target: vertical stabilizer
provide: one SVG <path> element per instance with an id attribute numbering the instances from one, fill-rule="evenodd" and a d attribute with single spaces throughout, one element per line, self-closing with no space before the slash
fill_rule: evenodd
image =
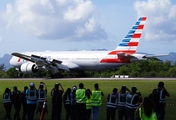
<path id="1" fill-rule="evenodd" d="M 147 17 L 140 17 L 138 20 L 133 26 L 128 33 L 122 40 L 115 50 L 112 51 L 108 54 L 115 54 L 119 53 L 119 52 L 128 54 L 132 54 L 136 53 L 136 52 L 140 38 L 143 30 L 145 21 L 146 21 Z"/>

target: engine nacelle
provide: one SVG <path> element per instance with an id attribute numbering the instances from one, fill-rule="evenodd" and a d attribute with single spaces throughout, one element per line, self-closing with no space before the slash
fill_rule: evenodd
<path id="1" fill-rule="evenodd" d="M 28 63 L 23 63 L 20 68 L 21 72 L 26 73 L 36 73 L 38 70 L 38 66 L 36 64 L 27 62 Z"/>

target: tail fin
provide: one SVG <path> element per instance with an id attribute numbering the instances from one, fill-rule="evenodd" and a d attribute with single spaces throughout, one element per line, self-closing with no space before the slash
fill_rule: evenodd
<path id="1" fill-rule="evenodd" d="M 136 48 L 137 50 L 138 44 L 142 33 L 143 27 L 144 29 L 144 24 L 146 20 L 147 17 L 140 17 L 138 20 L 133 26 L 128 33 L 123 39 L 117 47 L 117 48 L 109 53 L 110 54 L 114 55 L 115 54 L 119 53 L 119 52 L 128 54 L 132 54 L 136 53 Z"/>

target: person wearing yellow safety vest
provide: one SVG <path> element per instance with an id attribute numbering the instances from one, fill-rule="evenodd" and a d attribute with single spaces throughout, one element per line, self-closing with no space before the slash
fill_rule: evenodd
<path id="1" fill-rule="evenodd" d="M 85 120 L 86 110 L 86 91 L 84 87 L 84 84 L 82 83 L 79 84 L 79 89 L 76 90 L 76 99 L 77 113 L 77 120 Z"/>
<path id="2" fill-rule="evenodd" d="M 90 89 L 86 89 L 86 99 L 87 97 L 86 102 L 86 119 L 84 120 L 90 120 L 91 113 L 92 109 L 92 98 L 91 100 L 92 93 Z"/>
<path id="3" fill-rule="evenodd" d="M 101 104 L 102 104 L 102 100 L 101 96 L 104 96 L 104 94 L 99 88 L 99 86 L 97 82 L 96 84 L 95 82 L 94 87 L 96 89 L 92 90 L 92 120 L 96 120 L 98 116 Z"/>
<path id="4" fill-rule="evenodd" d="M 140 120 L 157 120 L 157 118 L 156 114 L 154 110 L 154 106 L 155 106 L 151 99 L 149 97 L 145 97 L 142 103 L 141 104 L 136 110 L 137 115 Z"/>
<path id="5" fill-rule="evenodd" d="M 142 96 L 140 92 L 136 93 L 137 89 L 134 85 L 132 88 L 132 92 L 128 92 L 126 98 L 126 103 L 125 107 L 126 113 L 126 119 L 129 120 L 134 120 L 135 115 L 135 111 L 138 106 L 139 103 L 142 102 Z"/>
<path id="6" fill-rule="evenodd" d="M 115 116 L 117 107 L 117 100 L 118 98 L 117 93 L 118 89 L 116 88 L 114 88 L 111 94 L 108 95 L 107 101 L 106 116 L 107 117 L 106 120 L 111 120 L 109 119 L 114 120 L 115 120 Z"/>

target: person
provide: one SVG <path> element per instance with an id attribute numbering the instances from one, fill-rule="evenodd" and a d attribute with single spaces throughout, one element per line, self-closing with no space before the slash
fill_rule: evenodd
<path id="1" fill-rule="evenodd" d="M 102 104 L 102 100 L 101 96 L 104 96 L 104 93 L 100 90 L 99 85 L 100 84 L 96 83 L 94 85 L 94 90 L 92 90 L 92 120 L 96 120 L 98 116 L 101 104 Z"/>
<path id="2" fill-rule="evenodd" d="M 61 84 L 60 83 L 56 83 L 54 87 L 51 91 L 52 101 L 52 107 L 51 120 L 61 120 L 61 116 L 62 104 L 62 95 L 64 91 L 64 90 Z M 59 88 L 60 85 L 61 91 Z"/>
<path id="3" fill-rule="evenodd" d="M 115 120 L 115 116 L 117 107 L 117 96 L 118 98 L 117 93 L 118 89 L 117 88 L 113 88 L 112 93 L 109 94 L 107 98 L 107 102 L 106 113 L 106 120 L 111 120 L 109 119 L 114 120 Z"/>
<path id="4" fill-rule="evenodd" d="M 22 120 L 26 120 L 27 111 L 27 107 L 26 94 L 26 90 L 29 88 L 26 86 L 24 86 L 24 89 L 21 93 L 21 99 L 20 97 L 23 108 Z"/>
<path id="5" fill-rule="evenodd" d="M 91 100 L 92 93 L 90 89 L 86 89 L 86 119 L 84 120 L 90 120 L 92 108 L 92 98 Z"/>
<path id="6" fill-rule="evenodd" d="M 70 120 L 69 119 L 71 115 L 71 109 L 70 111 L 71 104 L 71 100 L 70 96 L 71 92 L 71 88 L 67 88 L 67 89 L 63 96 L 63 100 L 64 106 L 66 113 L 66 120 Z"/>
<path id="7" fill-rule="evenodd" d="M 11 97 L 11 92 L 9 88 L 6 88 L 3 94 L 3 103 L 6 113 L 5 118 L 4 116 L 4 120 L 9 119 L 7 120 L 11 120 L 11 110 L 12 106 Z"/>
<path id="8" fill-rule="evenodd" d="M 166 96 L 169 97 L 170 97 L 170 95 L 166 88 L 165 89 L 164 82 L 163 83 L 162 81 L 158 83 L 158 88 L 157 88 L 152 91 L 152 95 L 155 95 L 153 96 L 154 98 L 153 102 L 155 103 L 156 108 L 156 112 L 158 120 L 164 120 L 165 114 L 165 110 L 166 100 Z"/>
<path id="9" fill-rule="evenodd" d="M 77 116 L 76 102 L 76 93 L 77 87 L 75 85 L 72 87 L 72 91 L 70 95 L 71 101 L 71 109 L 70 107 L 71 111 L 71 120 L 76 120 Z"/>
<path id="10" fill-rule="evenodd" d="M 27 104 L 27 108 L 28 112 L 27 110 L 27 116 L 28 120 L 34 120 L 34 114 L 37 104 L 38 96 L 38 92 L 36 88 L 35 89 L 35 85 L 32 81 L 29 86 L 30 86 L 30 88 L 26 90 L 26 96 Z"/>
<path id="11" fill-rule="evenodd" d="M 42 120 L 46 112 L 48 113 L 47 104 L 46 106 L 47 94 L 47 88 L 45 83 L 44 82 L 40 82 L 40 84 L 38 90 L 38 97 L 39 95 L 38 100 L 38 104 L 36 112 L 36 115 L 39 111 L 40 113 L 40 120 Z M 43 110 L 43 105 L 45 101 L 45 107 Z"/>
<path id="12" fill-rule="evenodd" d="M 126 91 L 130 92 L 130 91 L 124 84 L 121 88 L 120 92 L 118 94 L 118 120 L 123 120 L 124 117 L 126 120 L 125 110 L 126 98 L 127 92 Z"/>
<path id="13" fill-rule="evenodd" d="M 21 91 L 18 90 L 16 85 L 15 87 L 14 85 L 11 97 L 12 103 L 13 107 L 14 105 L 15 112 L 13 118 L 15 120 L 21 120 L 20 117 L 21 102 L 20 97 L 21 99 Z"/>
<path id="14" fill-rule="evenodd" d="M 154 109 L 155 106 L 153 102 L 149 97 L 145 97 L 140 105 L 136 110 L 137 114 L 138 112 L 139 119 L 144 120 L 157 120 L 157 117 L 155 112 Z"/>
<path id="15" fill-rule="evenodd" d="M 141 101 L 142 103 L 142 96 L 140 92 L 136 93 L 138 92 L 136 92 L 137 90 L 136 86 L 133 86 L 131 90 L 131 92 L 128 92 L 126 98 L 126 103 L 125 107 L 126 113 L 126 119 L 129 120 L 134 120 L 135 115 L 135 111 L 138 106 Z"/>
<path id="16" fill-rule="evenodd" d="M 76 90 L 76 99 L 77 113 L 77 120 L 85 120 L 85 116 L 86 112 L 85 114 L 86 110 L 86 91 L 84 87 L 84 84 L 82 83 L 79 84 L 79 89 Z"/>

